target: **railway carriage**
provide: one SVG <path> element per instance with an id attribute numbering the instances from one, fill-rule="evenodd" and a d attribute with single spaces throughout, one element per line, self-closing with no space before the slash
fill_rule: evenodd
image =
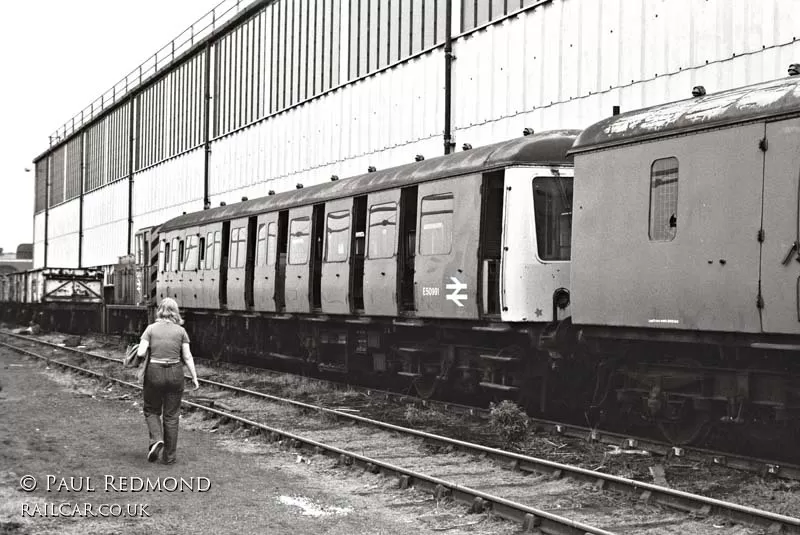
<path id="1" fill-rule="evenodd" d="M 549 356 L 538 347 L 548 324 L 569 316 L 569 269 L 572 169 L 567 153 L 578 131 L 559 131 L 534 135 L 411 164 L 177 217 L 160 226 L 156 296 L 176 298 L 190 319 L 187 324 L 200 352 L 213 352 L 218 357 L 236 354 L 256 361 L 265 358 L 296 361 L 328 372 L 354 375 L 403 377 L 426 397 L 438 389 L 455 387 L 465 393 L 489 392 L 504 396 L 543 391 Z"/>
<path id="2" fill-rule="evenodd" d="M 594 403 L 606 410 L 624 411 L 655 422 L 677 443 L 696 439 L 715 422 L 737 425 L 756 439 L 777 438 L 796 428 L 800 417 L 800 267 L 798 261 L 800 218 L 800 77 L 792 77 L 635 111 L 606 119 L 583 131 L 574 145 L 576 183 L 574 201 L 572 283 L 572 323 L 579 326 L 578 337 L 592 347 L 591 353 L 608 357 L 601 366 Z"/>

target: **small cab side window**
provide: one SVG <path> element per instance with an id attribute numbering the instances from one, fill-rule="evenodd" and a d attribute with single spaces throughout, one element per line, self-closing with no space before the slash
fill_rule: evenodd
<path id="1" fill-rule="evenodd" d="M 571 234 L 573 187 L 573 179 L 559 176 L 535 177 L 532 184 L 538 258 L 543 261 L 570 261 L 571 247 Z"/>
<path id="2" fill-rule="evenodd" d="M 326 249 L 325 262 L 343 262 L 347 260 L 349 251 L 350 210 L 329 213 L 327 217 L 326 230 Z"/>
<path id="3" fill-rule="evenodd" d="M 421 255 L 435 255 L 450 254 L 452 246 L 452 231 L 454 204 L 454 197 L 452 193 L 443 193 L 423 197 L 421 202 L 419 251 Z"/>
<path id="4" fill-rule="evenodd" d="M 206 238 L 202 237 L 199 238 L 198 255 L 198 269 L 205 269 L 206 244 Z"/>
<path id="5" fill-rule="evenodd" d="M 294 265 L 307 263 L 308 259 L 310 226 L 310 217 L 302 217 L 291 220 L 289 231 L 289 254 L 288 263 Z"/>
<path id="6" fill-rule="evenodd" d="M 368 258 L 373 259 L 390 258 L 394 256 L 395 252 L 395 247 L 397 223 L 397 203 L 393 202 L 377 204 L 370 207 L 368 226 L 369 224 L 368 245 Z M 413 251 L 413 244 L 410 249 Z"/>
<path id="7" fill-rule="evenodd" d="M 165 242 L 163 246 L 163 271 L 168 271 L 170 266 L 170 262 L 171 246 L 169 242 Z"/>
<path id="8" fill-rule="evenodd" d="M 678 160 L 674 157 L 655 160 L 651 166 L 650 185 L 649 230 L 649 240 L 654 241 L 671 241 L 675 238 L 677 229 L 678 185 Z"/>

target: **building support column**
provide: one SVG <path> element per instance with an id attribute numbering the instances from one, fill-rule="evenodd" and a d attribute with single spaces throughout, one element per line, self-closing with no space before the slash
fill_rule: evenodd
<path id="1" fill-rule="evenodd" d="M 444 62 L 445 60 L 444 73 L 444 143 L 444 155 L 452 153 L 455 146 L 452 134 L 452 65 L 454 57 L 452 50 L 452 42 L 453 0 L 446 0 L 445 29 Z"/>
<path id="2" fill-rule="evenodd" d="M 210 135 L 211 92 L 211 55 L 212 49 L 210 40 L 205 47 L 205 53 L 204 63 L 205 67 L 204 78 L 204 117 L 203 132 L 204 154 L 204 185 L 203 208 L 206 210 L 211 208 L 210 193 L 210 158 L 211 154 Z"/>
<path id="3" fill-rule="evenodd" d="M 136 100 L 133 96 L 129 102 L 130 111 L 129 114 L 129 140 L 128 169 L 129 173 L 128 178 L 128 221 L 127 244 L 127 255 L 132 255 L 132 238 L 134 229 L 133 206 L 134 184 L 134 155 L 135 109 Z"/>

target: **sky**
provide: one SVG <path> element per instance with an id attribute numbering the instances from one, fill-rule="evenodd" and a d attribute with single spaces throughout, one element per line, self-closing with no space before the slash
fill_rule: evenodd
<path id="1" fill-rule="evenodd" d="M 0 201 L 0 247 L 7 252 L 15 251 L 18 244 L 33 242 L 34 174 L 32 160 L 49 148 L 47 137 L 203 15 L 219 4 L 220 0 L 139 0 L 132 2 L 117 0 L 41 0 L 37 2 L 10 2 L 3 9 L 5 23 L 0 34 Z"/>

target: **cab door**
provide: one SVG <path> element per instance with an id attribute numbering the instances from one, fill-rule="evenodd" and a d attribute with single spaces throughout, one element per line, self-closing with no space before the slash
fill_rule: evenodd
<path id="1" fill-rule="evenodd" d="M 278 218 L 279 212 L 263 214 L 258 217 L 256 255 L 254 270 L 254 310 L 259 311 L 273 312 L 277 311 L 275 300 Z"/>
<path id="2" fill-rule="evenodd" d="M 287 263 L 285 269 L 285 311 L 291 313 L 310 313 L 310 270 L 309 265 L 312 249 L 312 241 L 311 237 L 313 206 L 307 206 L 289 210 L 287 242 L 288 246 Z"/>
<path id="3" fill-rule="evenodd" d="M 230 224 L 227 284 L 227 306 L 228 310 L 246 310 L 245 292 L 247 249 L 248 223 L 248 218 L 242 218 L 231 221 Z"/>
<path id="4" fill-rule="evenodd" d="M 401 190 L 392 190 L 368 194 L 367 223 L 367 248 L 364 264 L 364 310 L 366 315 L 387 316 L 396 316 L 398 312 L 398 274 L 397 261 L 399 226 L 399 209 Z"/>
<path id="5" fill-rule="evenodd" d="M 800 118 L 766 124 L 767 149 L 764 156 L 763 238 L 761 260 L 761 307 L 762 330 L 767 333 L 800 334 L 800 215 L 799 211 L 800 203 Z"/>
<path id="6" fill-rule="evenodd" d="M 418 316 L 427 317 L 470 319 L 478 319 L 477 293 L 478 271 L 478 252 L 480 225 L 482 175 L 476 174 L 447 180 L 441 180 L 420 184 L 418 188 L 418 198 L 417 253 L 415 259 L 414 290 Z"/>
<path id="7" fill-rule="evenodd" d="M 353 224 L 352 212 L 353 198 L 327 202 L 325 206 L 324 241 L 324 253 L 321 277 L 321 308 L 324 313 L 335 314 L 350 314 L 350 295 L 351 239 Z"/>

